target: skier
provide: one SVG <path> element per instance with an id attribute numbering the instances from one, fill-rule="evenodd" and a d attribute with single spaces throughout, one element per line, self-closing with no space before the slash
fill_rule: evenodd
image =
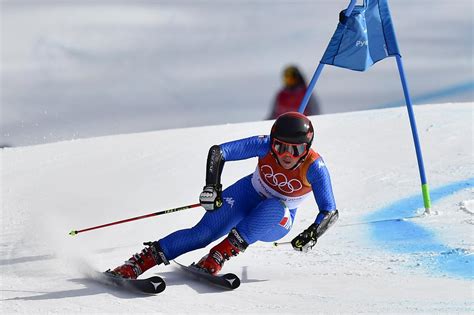
<path id="1" fill-rule="evenodd" d="M 293 239 L 291 243 L 295 250 L 306 252 L 314 246 L 321 235 L 337 220 L 338 216 L 332 190 L 329 173 L 321 156 L 310 148 L 313 140 L 314 130 L 311 121 L 305 116 L 296 112 L 290 112 L 279 116 L 272 127 L 270 136 L 256 136 L 213 146 L 209 150 L 206 172 L 206 183 L 200 196 L 200 203 L 207 210 L 203 217 L 194 227 L 177 231 L 157 241 L 144 243 L 145 247 L 142 252 L 134 255 L 122 265 L 109 272 L 121 277 L 134 279 L 150 268 L 161 263 L 165 264 L 186 252 L 205 247 L 228 233 L 227 237 L 209 251 L 196 265 L 214 276 L 220 271 L 225 261 L 241 252 L 257 241 L 272 242 L 280 239 L 288 233 L 292 226 L 298 206 L 312 191 L 318 205 L 319 212 L 314 222 L 305 230 Z M 222 191 L 221 176 L 225 162 L 246 159 L 258 156 L 258 164 L 253 174 L 244 177 Z"/>

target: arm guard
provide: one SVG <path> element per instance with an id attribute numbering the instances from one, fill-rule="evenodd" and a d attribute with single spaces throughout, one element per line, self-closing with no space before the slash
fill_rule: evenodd
<path id="1" fill-rule="evenodd" d="M 333 211 L 321 211 L 318 215 L 316 219 L 315 225 L 316 229 L 316 238 L 318 238 L 325 233 L 327 229 L 333 225 L 337 220 L 339 215 L 337 210 Z"/>
<path id="2" fill-rule="evenodd" d="M 207 159 L 206 178 L 206 185 L 212 185 L 217 186 L 221 184 L 221 176 L 225 162 L 220 145 L 214 145 L 210 148 Z"/>

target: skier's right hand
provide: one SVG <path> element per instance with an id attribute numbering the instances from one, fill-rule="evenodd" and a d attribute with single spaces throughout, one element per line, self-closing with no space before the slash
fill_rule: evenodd
<path id="1" fill-rule="evenodd" d="M 307 252 L 317 243 L 317 225 L 314 223 L 311 225 L 305 230 L 292 240 L 291 243 L 294 249 L 298 251 Z"/>
<path id="2" fill-rule="evenodd" d="M 222 206 L 222 185 L 218 184 L 214 185 L 208 185 L 204 186 L 203 190 L 201 193 L 199 198 L 201 206 L 205 208 L 208 211 L 213 211 Z"/>

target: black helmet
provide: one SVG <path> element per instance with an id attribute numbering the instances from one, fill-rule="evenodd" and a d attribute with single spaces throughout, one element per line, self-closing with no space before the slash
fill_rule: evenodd
<path id="1" fill-rule="evenodd" d="M 298 112 L 288 112 L 279 116 L 276 120 L 272 127 L 270 137 L 272 143 L 274 139 L 277 139 L 289 143 L 295 144 L 299 144 L 306 143 L 308 148 L 310 147 L 314 137 L 314 129 L 312 124 L 310 120 L 304 115 Z"/>
<path id="2" fill-rule="evenodd" d="M 270 136 L 271 146 L 271 152 L 275 159 L 279 162 L 277 157 L 282 154 L 286 147 L 291 152 L 294 157 L 299 157 L 299 162 L 294 166 L 296 167 L 305 159 L 308 153 L 314 137 L 314 129 L 310 120 L 304 115 L 298 112 L 287 112 L 278 117 L 272 127 Z"/>

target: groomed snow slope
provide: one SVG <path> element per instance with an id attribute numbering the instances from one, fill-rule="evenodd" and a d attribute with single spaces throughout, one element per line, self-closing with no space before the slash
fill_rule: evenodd
<path id="1" fill-rule="evenodd" d="M 363 223 L 369 221 L 410 216 L 423 212 L 418 172 L 406 110 L 399 108 L 311 117 L 317 130 L 314 148 L 322 154 L 331 173 L 340 219 L 310 253 L 302 254 L 284 246 L 275 248 L 270 243 L 256 243 L 245 252 L 226 264 L 225 270 L 235 272 L 242 277 L 242 286 L 233 292 L 223 292 L 187 278 L 172 266 L 153 268 L 148 274 L 159 274 L 166 279 L 168 287 L 162 295 L 145 297 L 112 289 L 96 283 L 87 274 L 92 270 L 104 270 L 117 265 L 142 248 L 141 242 L 157 239 L 172 231 L 193 225 L 205 211 L 199 208 L 70 236 L 69 231 L 188 204 L 195 203 L 204 182 L 207 151 L 212 144 L 269 132 L 271 121 L 112 136 L 1 150 L 2 227 L 0 244 L 1 288 L 1 313 L 173 313 L 377 313 L 473 313 L 473 177 L 473 103 L 420 106 L 415 109 L 429 182 L 433 193 L 433 214 L 423 218 L 379 223 Z M 226 163 L 223 176 L 224 187 L 254 170 L 256 160 Z M 315 201 L 310 197 L 299 209 L 294 227 L 286 240 L 290 239 L 312 222 L 316 213 Z M 199 250 L 179 257 L 180 262 L 189 263 L 201 257 L 207 250 Z"/>

